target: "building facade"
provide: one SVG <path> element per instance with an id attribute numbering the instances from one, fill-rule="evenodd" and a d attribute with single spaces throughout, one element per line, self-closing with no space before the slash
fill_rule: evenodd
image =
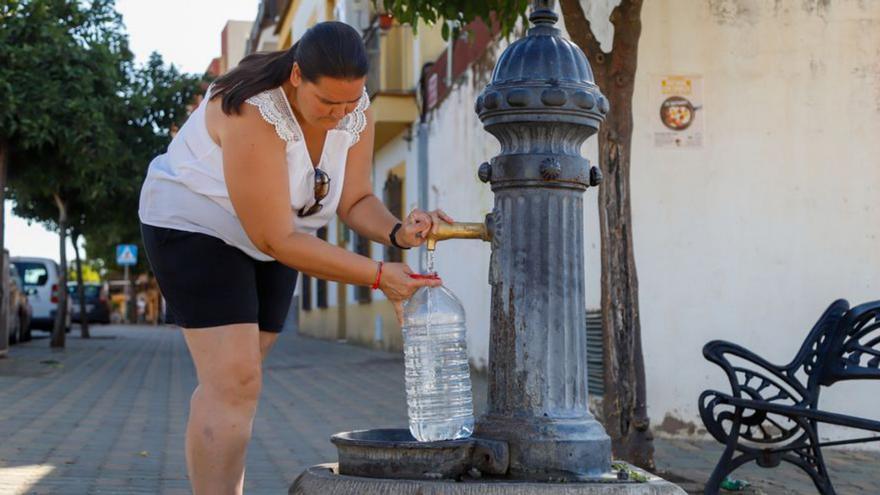
<path id="1" fill-rule="evenodd" d="M 225 73 L 237 66 L 239 62 L 246 54 L 247 44 L 253 23 L 249 21 L 230 20 L 226 24 L 221 34 L 221 52 L 220 63 L 221 73 Z"/>

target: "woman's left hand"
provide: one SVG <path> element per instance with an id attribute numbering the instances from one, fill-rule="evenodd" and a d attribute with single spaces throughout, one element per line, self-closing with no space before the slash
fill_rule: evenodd
<path id="1" fill-rule="evenodd" d="M 436 232 L 441 222 L 454 223 L 453 219 L 440 209 L 429 212 L 425 212 L 416 208 L 404 219 L 402 227 L 397 231 L 396 240 L 401 246 L 408 247 L 414 247 L 419 246 L 424 243 L 431 231 Z"/>

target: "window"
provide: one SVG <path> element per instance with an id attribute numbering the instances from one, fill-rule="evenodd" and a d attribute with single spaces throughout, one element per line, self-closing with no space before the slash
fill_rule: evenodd
<path id="1" fill-rule="evenodd" d="M 390 212 L 398 218 L 403 218 L 405 215 L 403 211 L 403 187 L 404 183 L 403 179 L 392 171 L 389 173 L 385 183 L 383 194 L 383 201 Z M 403 261 L 403 254 L 401 250 L 392 246 L 385 246 L 384 259 L 388 262 L 399 262 Z"/>
<path id="2" fill-rule="evenodd" d="M 22 275 L 25 286 L 42 286 L 46 284 L 48 280 L 48 271 L 45 265 L 40 263 L 28 262 L 16 262 L 15 265 L 17 269 Z"/>
<path id="3" fill-rule="evenodd" d="M 590 395 L 600 397 L 604 395 L 604 379 L 603 350 L 602 317 L 601 310 L 588 310 L 586 316 L 586 332 L 588 352 L 587 359 L 588 381 L 588 391 Z"/>
<path id="4" fill-rule="evenodd" d="M 84 284 L 84 295 L 87 300 L 95 300 L 99 299 L 101 287 L 97 285 L 90 285 Z M 68 293 L 73 296 L 78 297 L 78 286 L 75 284 L 69 284 L 67 288 L 68 288 Z"/>
<path id="5" fill-rule="evenodd" d="M 304 311 L 308 311 L 312 309 L 311 278 L 305 274 L 301 274 L 302 278 L 302 308 Z"/>

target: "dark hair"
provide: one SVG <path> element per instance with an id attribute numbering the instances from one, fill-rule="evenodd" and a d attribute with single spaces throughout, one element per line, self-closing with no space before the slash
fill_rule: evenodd
<path id="1" fill-rule="evenodd" d="M 214 81 L 210 100 L 222 96 L 222 109 L 225 114 L 239 113 L 241 105 L 249 98 L 264 91 L 281 86 L 290 76 L 294 62 L 298 63 L 303 79 L 313 83 L 323 76 L 339 79 L 355 79 L 366 76 L 368 69 L 368 61 L 363 41 L 360 35 L 353 27 L 341 22 L 330 21 L 316 24 L 308 30 L 293 46 L 286 50 L 250 54 L 241 60 L 237 67 Z"/>

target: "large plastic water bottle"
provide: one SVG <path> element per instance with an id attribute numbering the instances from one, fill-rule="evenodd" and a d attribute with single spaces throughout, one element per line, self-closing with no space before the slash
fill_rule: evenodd
<path id="1" fill-rule="evenodd" d="M 472 395 L 466 344 L 466 330 L 464 309 L 458 299 L 447 289 L 441 286 L 436 288 L 422 287 L 405 303 L 403 331 L 405 360 L 405 378 L 410 432 L 419 441 L 453 440 L 470 436 L 474 427 Z"/>

